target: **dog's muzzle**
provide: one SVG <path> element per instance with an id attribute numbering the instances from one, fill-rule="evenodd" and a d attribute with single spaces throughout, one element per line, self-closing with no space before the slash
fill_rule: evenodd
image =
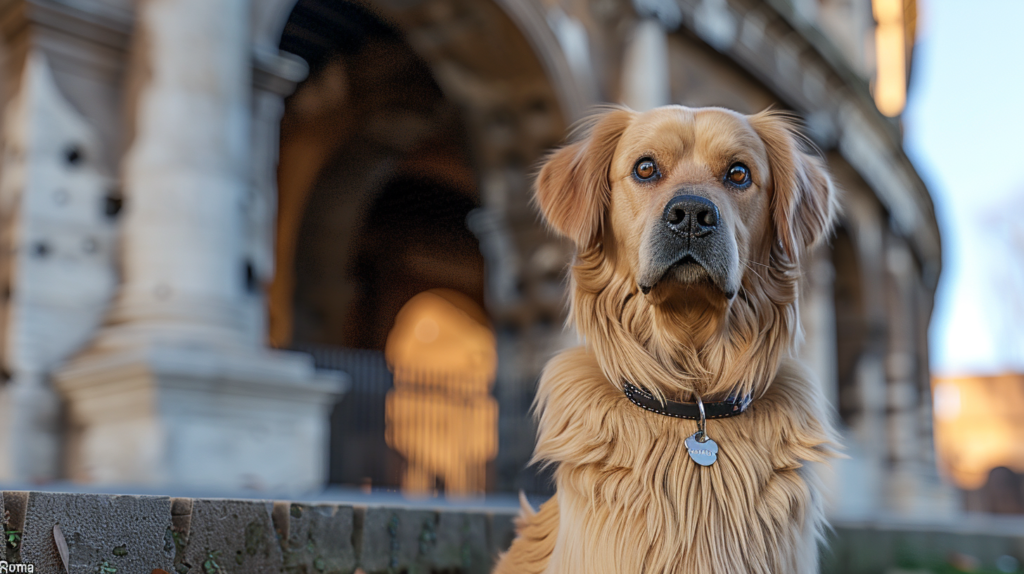
<path id="1" fill-rule="evenodd" d="M 666 204 L 661 217 L 648 236 L 647 257 L 638 279 L 641 290 L 646 293 L 668 275 L 683 283 L 711 282 L 730 298 L 736 293 L 729 276 L 732 262 L 736 258 L 734 242 L 723 225 L 722 216 L 717 206 L 707 198 L 691 194 L 682 194 L 674 197 Z"/>

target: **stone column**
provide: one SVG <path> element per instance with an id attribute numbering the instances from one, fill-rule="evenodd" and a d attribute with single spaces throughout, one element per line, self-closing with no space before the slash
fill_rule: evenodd
<path id="1" fill-rule="evenodd" d="M 947 517 L 956 511 L 959 503 L 951 488 L 940 480 L 935 467 L 930 423 L 922 420 L 922 413 L 931 419 L 931 399 L 930 386 L 924 376 L 927 372 L 926 354 L 917 347 L 927 341 L 917 329 L 926 329 L 927 320 L 922 321 L 921 313 L 927 317 L 928 304 L 920 300 L 929 296 L 920 283 L 921 270 L 909 245 L 901 237 L 893 236 L 888 239 L 886 250 L 887 291 L 890 322 L 888 334 L 889 346 L 886 361 L 887 393 L 886 409 L 889 468 L 887 490 L 887 508 L 910 516 Z"/>
<path id="2" fill-rule="evenodd" d="M 837 336 L 852 336 L 862 340 L 854 370 L 852 388 L 844 388 L 840 398 L 845 405 L 848 427 L 840 428 L 845 452 L 850 458 L 837 460 L 831 465 L 833 486 L 829 489 L 835 494 L 830 501 L 832 514 L 849 518 L 861 518 L 885 510 L 887 467 L 886 384 L 885 363 L 888 316 L 884 293 L 885 279 L 884 258 L 885 223 L 884 214 L 868 188 L 852 186 L 845 198 L 845 227 L 850 231 L 857 260 L 856 271 L 857 290 L 863 315 L 859 319 L 863 333 L 838 333 Z"/>
<path id="3" fill-rule="evenodd" d="M 141 0 L 137 7 L 135 65 L 131 71 L 133 140 L 124 160 L 125 218 L 122 245 L 123 283 L 106 327 L 87 350 L 58 373 L 57 384 L 68 402 L 71 432 L 68 448 L 70 478 L 89 482 L 163 484 L 286 490 L 315 489 L 326 477 L 328 411 L 341 385 L 340 378 L 317 374 L 308 355 L 265 350 L 246 330 L 246 296 L 255 263 L 247 246 L 247 212 L 251 208 L 250 179 L 253 76 L 248 0 Z"/>
<path id="4" fill-rule="evenodd" d="M 887 333 L 888 347 L 885 359 L 887 452 L 889 464 L 889 472 L 887 488 L 888 507 L 905 514 L 913 513 L 921 500 L 920 481 L 919 448 L 917 430 L 917 405 L 920 399 L 916 378 L 917 371 L 915 342 L 913 330 L 915 325 L 912 285 L 916 274 L 916 265 L 909 250 L 899 237 L 888 237 L 885 254 L 886 276 L 886 302 L 889 320 Z"/>
<path id="5" fill-rule="evenodd" d="M 114 241 L 118 222 L 113 205 L 112 151 L 117 145 L 118 96 L 131 15 L 118 10 L 97 11 L 88 5 L 69 5 L 33 0 L 16 0 L 0 5 L 0 32 L 5 56 L 3 70 L 3 153 L 0 177 L 0 357 L 4 381 L 0 385 L 0 480 L 9 484 L 45 482 L 59 478 L 62 432 L 60 399 L 50 383 L 53 370 L 87 343 L 101 322 L 115 290 Z"/>
<path id="6" fill-rule="evenodd" d="M 800 358 L 813 374 L 825 397 L 834 408 L 838 407 L 837 345 L 835 298 L 835 269 L 829 256 L 829 250 L 824 246 L 819 246 L 815 251 L 809 254 L 803 265 L 803 275 L 805 279 L 800 286 L 800 318 L 804 333 L 802 342 L 798 349 Z"/>
<path id="7" fill-rule="evenodd" d="M 639 18 L 626 44 L 622 65 L 620 102 L 636 110 L 645 111 L 672 103 L 668 46 L 668 34 L 679 27 L 682 21 L 682 13 L 678 5 L 672 0 L 633 0 L 633 6 Z"/>
<path id="8" fill-rule="evenodd" d="M 136 83 L 134 140 L 123 162 L 126 207 L 123 252 L 124 282 L 111 321 L 122 328 L 108 332 L 103 344 L 135 344 L 140 338 L 155 343 L 170 341 L 203 342 L 217 347 L 239 345 L 241 330 L 239 309 L 244 278 L 244 201 L 248 186 L 247 169 L 250 149 L 251 61 L 248 38 L 248 4 L 245 0 L 185 1 L 148 0 L 138 4 L 136 56 L 141 60 L 132 71 Z"/>
<path id="9" fill-rule="evenodd" d="M 621 93 L 620 100 L 629 107 L 639 111 L 645 111 L 671 103 L 667 31 L 661 21 L 651 16 L 638 21 L 626 46 L 623 60 Z"/>
<path id="10" fill-rule="evenodd" d="M 275 248 L 279 223 L 278 202 L 278 164 L 281 120 L 284 112 L 284 100 L 308 74 L 308 66 L 300 57 L 267 46 L 257 46 L 253 52 L 252 150 L 249 174 L 251 183 L 246 202 L 246 235 L 245 252 L 247 287 L 244 308 L 245 330 L 251 343 L 258 345 L 266 344 L 270 337 L 268 310 L 272 281 L 286 269 L 278 269 L 275 259 Z M 290 257 L 285 265 L 293 262 Z"/>

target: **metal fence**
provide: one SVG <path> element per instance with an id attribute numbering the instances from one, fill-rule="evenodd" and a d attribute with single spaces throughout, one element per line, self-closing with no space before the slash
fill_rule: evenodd
<path id="1" fill-rule="evenodd" d="M 318 369 L 342 370 L 351 377 L 351 386 L 335 406 L 331 418 L 329 483 L 382 488 L 399 488 L 409 469 L 408 461 L 388 445 L 386 414 L 387 395 L 395 388 L 395 381 L 381 351 L 314 345 L 296 345 L 294 349 L 311 354 Z M 486 487 L 488 491 L 507 492 L 523 491 L 529 494 L 550 495 L 553 490 L 549 471 L 542 473 L 527 464 L 532 454 L 537 429 L 529 412 L 536 388 L 536 378 L 525 378 L 517 380 L 498 380 L 495 385 L 495 394 L 498 401 L 498 456 L 486 466 Z M 462 390 L 459 384 L 439 384 L 450 376 L 419 373 L 414 376 L 414 380 L 421 380 L 434 392 L 445 390 L 458 396 Z"/>
<path id="2" fill-rule="evenodd" d="M 537 427 L 530 410 L 535 396 L 538 381 L 536 377 L 526 377 L 516 380 L 499 380 L 496 386 L 499 403 L 499 446 L 498 455 L 495 461 L 495 491 L 516 492 L 522 491 L 528 494 L 548 496 L 554 493 L 552 471 L 548 469 L 543 471 L 536 466 L 528 466 L 535 444 Z"/>
<path id="3" fill-rule="evenodd" d="M 350 376 L 351 385 L 335 406 L 330 419 L 331 430 L 329 464 L 329 483 L 336 484 L 396 488 L 400 486 L 404 463 L 400 455 L 388 447 L 385 441 L 385 400 L 387 392 L 393 388 L 393 378 L 381 351 L 322 346 L 297 345 L 295 349 L 312 355 L 317 368 L 344 371 Z"/>

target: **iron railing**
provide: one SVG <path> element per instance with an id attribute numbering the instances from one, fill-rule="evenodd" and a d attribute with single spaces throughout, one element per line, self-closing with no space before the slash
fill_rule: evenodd
<path id="1" fill-rule="evenodd" d="M 342 370 L 350 376 L 351 386 L 335 406 L 331 418 L 329 481 L 333 484 L 358 485 L 379 488 L 400 488 L 409 466 L 404 457 L 387 445 L 386 397 L 395 387 L 394 377 L 387 364 L 381 351 L 317 345 L 296 345 L 294 349 L 311 354 L 318 369 Z M 488 491 L 507 492 L 523 491 L 528 494 L 549 495 L 553 489 L 549 472 L 539 472 L 537 468 L 526 466 L 533 452 L 536 429 L 530 410 L 536 388 L 536 378 L 523 378 L 516 380 L 498 380 L 495 386 L 498 403 L 497 456 L 486 467 L 486 486 Z M 470 386 L 449 373 L 403 373 L 401 378 L 416 380 L 431 392 L 451 393 L 450 401 L 461 401 L 461 396 Z M 421 432 L 442 437 L 447 430 L 438 428 L 436 433 L 424 428 L 423 424 L 449 425 L 444 421 L 428 417 L 413 423 Z"/>

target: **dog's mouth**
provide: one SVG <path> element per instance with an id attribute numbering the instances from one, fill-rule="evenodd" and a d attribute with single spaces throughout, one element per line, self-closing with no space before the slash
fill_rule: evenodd
<path id="1" fill-rule="evenodd" d="M 702 263 L 691 253 L 683 254 L 671 264 L 663 267 L 660 274 L 654 277 L 649 277 L 637 283 L 645 295 L 660 283 L 669 280 L 685 284 L 705 283 L 714 284 L 713 279 L 706 266 Z"/>
<path id="2" fill-rule="evenodd" d="M 726 288 L 724 278 L 718 275 L 696 255 L 691 252 L 684 252 L 673 262 L 662 267 L 654 276 L 650 275 L 638 281 L 638 286 L 645 295 L 658 285 L 664 283 L 669 282 L 688 287 L 705 287 L 721 293 L 729 300 L 735 295 Z"/>
<path id="3" fill-rule="evenodd" d="M 705 267 L 691 254 L 688 253 L 684 255 L 677 261 L 669 267 L 669 271 L 679 268 L 685 268 L 688 266 L 696 266 L 706 271 Z"/>
<path id="4" fill-rule="evenodd" d="M 707 266 L 696 258 L 694 255 L 687 253 L 680 258 L 668 268 L 662 278 L 662 281 L 668 279 L 677 281 L 685 285 L 704 284 L 718 286 Z"/>

